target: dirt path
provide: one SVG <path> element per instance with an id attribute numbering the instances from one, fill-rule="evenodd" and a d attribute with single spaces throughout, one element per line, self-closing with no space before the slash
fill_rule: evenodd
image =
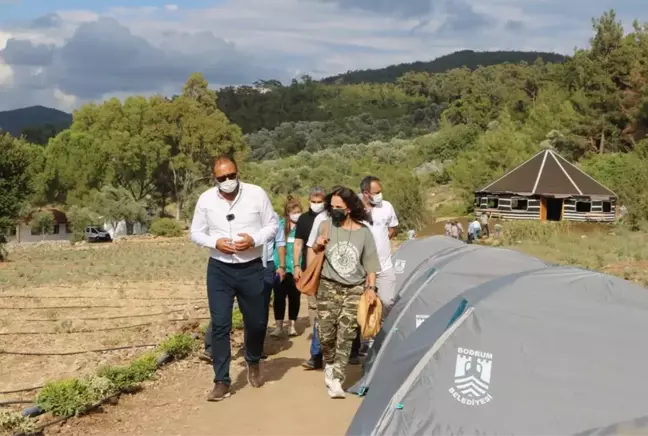
<path id="1" fill-rule="evenodd" d="M 240 356 L 233 362 L 231 370 L 235 394 L 220 403 L 208 403 L 205 399 L 210 388 L 213 375 L 211 366 L 195 358 L 172 365 L 160 373 L 161 377 L 136 395 L 123 397 L 117 406 L 105 406 L 104 411 L 79 419 L 75 419 L 60 427 L 51 428 L 47 434 L 82 435 L 263 435 L 344 435 L 361 399 L 349 394 L 345 400 L 333 400 L 327 397 L 322 371 L 304 371 L 299 364 L 309 354 L 310 336 L 307 332 L 298 337 L 282 340 L 268 339 L 267 346 L 270 356 L 263 368 L 266 384 L 261 389 L 253 389 L 246 385 L 244 363 Z M 360 366 L 349 367 L 346 386 L 359 378 Z"/>

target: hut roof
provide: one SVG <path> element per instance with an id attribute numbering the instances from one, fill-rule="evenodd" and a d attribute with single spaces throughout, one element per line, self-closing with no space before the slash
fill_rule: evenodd
<path id="1" fill-rule="evenodd" d="M 475 192 L 480 193 L 511 193 L 525 195 L 540 195 L 560 197 L 578 196 L 595 197 L 616 197 L 615 193 L 591 177 L 551 149 L 545 149 L 503 176 Z"/>

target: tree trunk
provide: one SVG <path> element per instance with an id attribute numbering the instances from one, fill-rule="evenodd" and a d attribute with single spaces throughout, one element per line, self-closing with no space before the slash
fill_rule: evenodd
<path id="1" fill-rule="evenodd" d="M 602 154 L 604 153 L 605 145 L 605 133 L 604 130 L 601 134 L 601 138 L 599 146 L 599 153 Z"/>

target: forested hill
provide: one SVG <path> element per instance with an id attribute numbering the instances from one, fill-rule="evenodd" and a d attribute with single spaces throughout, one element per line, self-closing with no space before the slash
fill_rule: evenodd
<path id="1" fill-rule="evenodd" d="M 383 83 L 392 83 L 406 73 L 411 72 L 442 73 L 457 68 L 466 67 L 473 70 L 481 66 L 487 66 L 508 63 L 518 64 L 524 62 L 532 65 L 539 57 L 546 63 L 562 63 L 567 58 L 560 54 L 545 52 L 513 51 L 486 51 L 478 52 L 470 50 L 461 50 L 426 62 L 422 61 L 392 65 L 384 68 L 349 71 L 344 73 L 322 79 L 321 83 L 334 84 Z"/>
<path id="2" fill-rule="evenodd" d="M 0 131 L 4 131 L 16 136 L 20 135 L 25 129 L 29 129 L 41 126 L 49 125 L 48 129 L 51 129 L 57 132 L 68 127 L 72 122 L 72 115 L 62 111 L 42 106 L 32 106 L 28 107 L 6 111 L 0 111 Z"/>

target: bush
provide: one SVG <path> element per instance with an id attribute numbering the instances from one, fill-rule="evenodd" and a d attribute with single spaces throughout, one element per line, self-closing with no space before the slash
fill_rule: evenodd
<path id="1" fill-rule="evenodd" d="M 33 420 L 23 416 L 19 412 L 8 410 L 0 410 L 0 434 L 12 434 L 23 433 L 28 434 L 36 431 L 36 422 Z"/>
<path id="2" fill-rule="evenodd" d="M 147 353 L 134 361 L 130 365 L 122 366 L 113 366 L 104 368 L 99 371 L 98 375 L 111 381 L 117 390 L 124 391 L 132 388 L 144 381 L 152 379 L 157 369 L 157 358 L 155 354 L 151 353 Z"/>
<path id="3" fill-rule="evenodd" d="M 54 416 L 65 417 L 72 417 L 82 412 L 84 408 L 101 400 L 112 393 L 117 392 L 115 385 L 109 379 L 99 376 L 90 376 L 83 379 L 69 379 L 47 383 L 40 392 L 37 397 L 37 403 L 44 411 L 51 412 Z"/>
<path id="4" fill-rule="evenodd" d="M 170 237 L 177 237 L 182 236 L 183 232 L 183 228 L 176 220 L 169 218 L 158 218 L 151 224 L 150 231 L 153 235 L 157 236 Z"/>
<path id="5" fill-rule="evenodd" d="M 167 354 L 176 360 L 185 358 L 195 349 L 196 343 L 190 335 L 181 333 L 180 334 L 176 334 L 170 337 L 159 346 L 160 351 Z"/>

